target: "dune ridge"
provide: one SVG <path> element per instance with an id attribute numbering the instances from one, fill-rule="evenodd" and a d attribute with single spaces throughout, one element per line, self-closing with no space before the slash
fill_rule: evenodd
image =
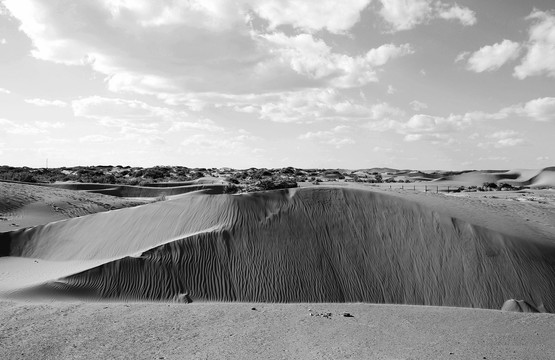
<path id="1" fill-rule="evenodd" d="M 10 234 L 9 255 L 60 261 L 107 259 L 105 264 L 49 282 L 41 287 L 68 293 L 75 291 L 99 299 L 171 300 L 186 292 L 195 300 L 274 302 L 361 302 L 453 306 L 499 309 L 508 298 L 524 299 L 541 311 L 555 312 L 555 244 L 497 232 L 444 215 L 414 202 L 380 193 L 356 189 L 334 188 L 303 188 L 235 196 L 194 194 L 175 200 L 64 221 Z"/>

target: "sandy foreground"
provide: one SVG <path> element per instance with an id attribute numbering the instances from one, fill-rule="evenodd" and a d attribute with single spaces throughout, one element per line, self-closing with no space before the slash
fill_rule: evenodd
<path id="1" fill-rule="evenodd" d="M 328 304 L 193 303 L 188 305 L 157 303 L 72 303 L 28 304 L 2 301 L 0 305 L 0 340 L 1 344 L 0 357 L 6 359 L 350 359 L 555 359 L 555 314 L 528 314 L 486 310 L 440 307 L 358 304 Z M 344 317 L 346 311 L 353 317 Z"/>

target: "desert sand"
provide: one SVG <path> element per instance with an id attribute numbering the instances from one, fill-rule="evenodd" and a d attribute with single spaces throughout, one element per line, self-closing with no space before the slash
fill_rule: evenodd
<path id="1" fill-rule="evenodd" d="M 1 233 L 0 282 L 2 328 L 3 358 L 262 358 L 352 358 L 407 359 L 449 358 L 550 359 L 555 357 L 554 325 L 555 297 L 555 193 L 551 190 L 474 193 L 441 193 L 349 183 L 331 184 L 239 195 L 189 192 L 161 201 L 147 203 L 109 197 L 119 209 L 73 218 L 80 211 L 55 211 L 59 218 L 35 216 L 28 228 Z M 45 200 L 18 195 L 23 190 L 4 189 L 7 206 L 4 214 L 17 214 L 22 221 L 29 212 L 20 209 Z M 79 201 L 98 194 L 76 192 Z M 193 304 L 181 304 L 184 293 L 193 300 Z M 71 190 L 47 189 L 60 198 L 69 195 L 55 192 Z M 542 313 L 514 313 L 523 309 Z M 52 213 L 39 208 L 35 214 Z M 85 211 L 108 210 L 103 206 Z"/>
<path id="2" fill-rule="evenodd" d="M 2 346 L 0 353 L 4 359 L 348 359 L 527 359 L 547 360 L 555 357 L 553 334 L 555 330 L 555 317 L 550 314 L 532 314 L 460 308 L 396 305 L 307 303 L 301 304 L 237 303 L 193 303 L 188 305 L 156 303 L 65 303 L 30 304 L 0 301 L 0 333 Z M 343 317 L 347 312 L 353 317 Z"/>

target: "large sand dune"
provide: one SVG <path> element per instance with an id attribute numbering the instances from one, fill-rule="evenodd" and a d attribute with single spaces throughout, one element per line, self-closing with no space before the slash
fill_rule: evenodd
<path id="1" fill-rule="evenodd" d="M 362 302 L 461 306 L 499 309 L 508 298 L 523 299 L 541 311 L 555 312 L 555 243 L 538 239 L 501 233 L 454 218 L 417 203 L 385 194 L 348 188 L 304 188 L 236 196 L 192 194 L 178 199 L 57 222 L 4 235 L 4 255 L 10 255 L 10 264 L 0 257 L 0 273 L 14 273 L 18 257 L 37 259 L 37 268 L 43 260 L 67 266 L 64 273 L 37 287 L 24 288 L 39 282 L 22 279 L 17 288 L 5 285 L 0 290 L 6 293 L 68 294 L 96 298 L 162 300 L 177 298 L 187 292 L 193 300 L 276 302 Z M 99 265 L 87 270 L 69 265 L 77 261 Z"/>

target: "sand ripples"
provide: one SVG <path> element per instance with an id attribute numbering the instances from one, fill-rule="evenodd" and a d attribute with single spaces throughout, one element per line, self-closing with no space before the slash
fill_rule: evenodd
<path id="1" fill-rule="evenodd" d="M 61 261 L 107 259 L 103 265 L 51 282 L 48 286 L 68 292 L 77 291 L 96 298 L 151 300 L 173 300 L 186 293 L 194 300 L 277 302 L 366 302 L 458 306 L 500 309 L 505 300 L 512 298 L 525 299 L 541 310 L 553 312 L 555 308 L 555 248 L 554 244 L 502 234 L 440 214 L 429 208 L 388 195 L 354 189 L 312 188 L 234 196 L 193 194 L 180 199 L 70 220 L 12 234 L 10 255 Z"/>

